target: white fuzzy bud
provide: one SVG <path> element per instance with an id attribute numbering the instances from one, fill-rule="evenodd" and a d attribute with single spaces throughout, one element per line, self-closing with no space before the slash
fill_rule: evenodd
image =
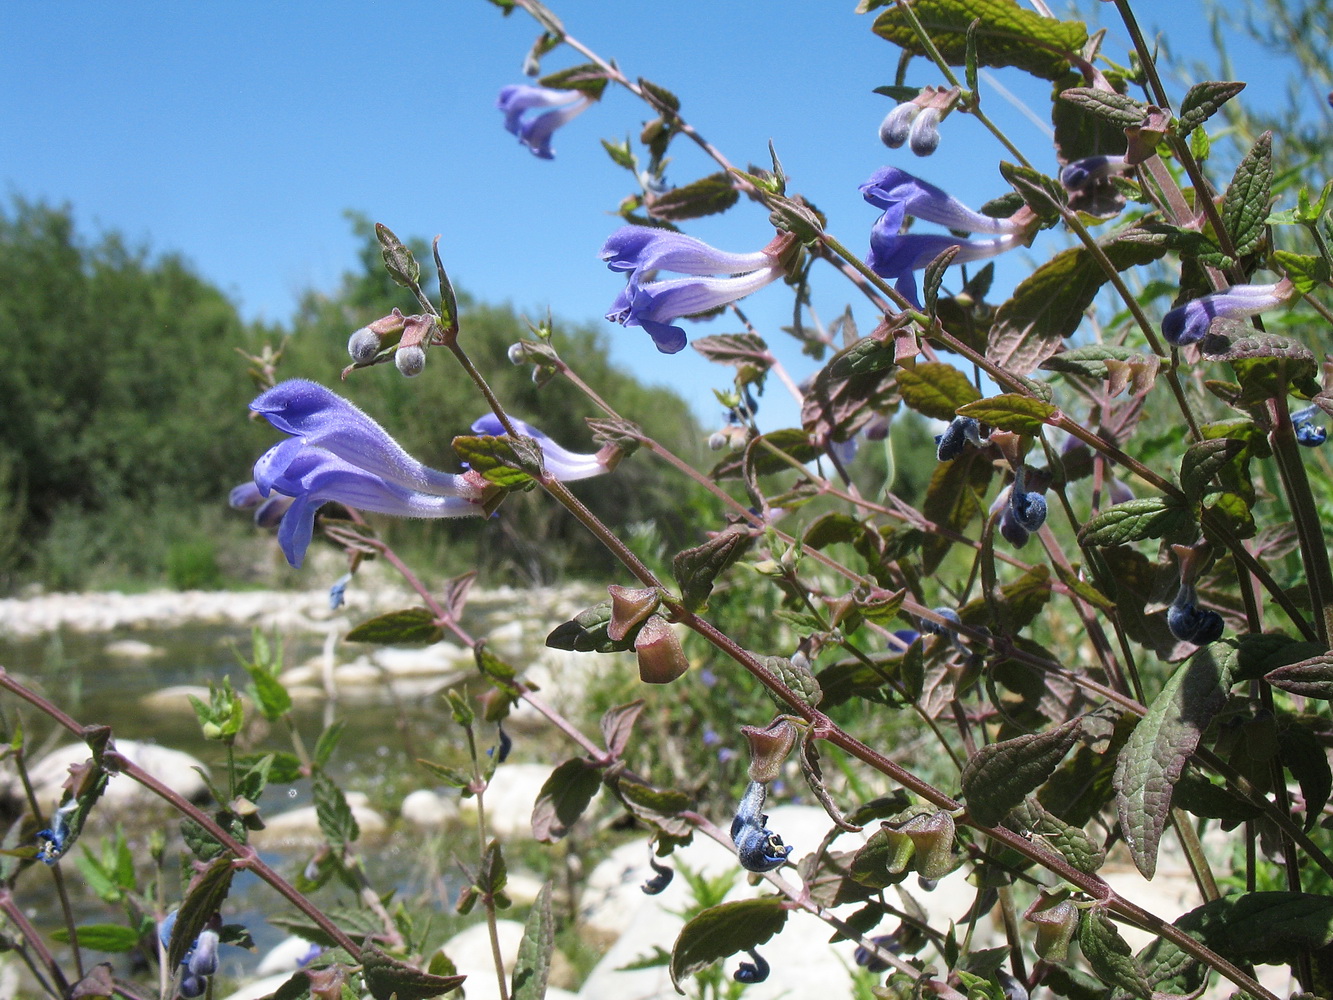
<path id="1" fill-rule="evenodd" d="M 425 352 L 420 346 L 414 346 L 400 347 L 395 353 L 395 363 L 400 373 L 406 377 L 414 377 L 420 374 L 424 369 L 426 357 Z"/>
<path id="2" fill-rule="evenodd" d="M 364 364 L 373 360 L 380 350 L 381 338 L 366 326 L 354 332 L 349 339 L 347 349 L 353 361 L 359 364 Z"/>

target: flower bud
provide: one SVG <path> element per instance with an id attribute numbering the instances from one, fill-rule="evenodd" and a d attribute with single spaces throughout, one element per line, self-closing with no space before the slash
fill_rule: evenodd
<path id="1" fill-rule="evenodd" d="M 420 374 L 424 370 L 425 360 L 425 352 L 420 346 L 399 347 L 394 356 L 395 364 L 402 375 L 406 377 L 414 377 Z"/>
<path id="2" fill-rule="evenodd" d="M 908 142 L 911 150 L 916 156 L 927 156 L 933 153 L 938 147 L 940 140 L 939 125 L 941 118 L 940 109 L 933 107 L 929 107 L 922 110 L 911 125 Z"/>
<path id="3" fill-rule="evenodd" d="M 507 357 L 511 364 L 518 365 L 523 364 L 526 359 L 526 352 L 524 346 L 520 343 L 514 343 L 507 349 Z"/>
<path id="4" fill-rule="evenodd" d="M 1039 897 L 1024 914 L 1025 920 L 1036 925 L 1037 933 L 1034 949 L 1040 958 L 1056 964 L 1062 963 L 1067 959 L 1069 944 L 1077 928 L 1079 920 L 1078 910 L 1069 900 L 1064 899 L 1054 902 L 1045 897 Z"/>
<path id="5" fill-rule="evenodd" d="M 659 615 L 652 615 L 644 624 L 635 640 L 635 646 L 641 680 L 646 683 L 664 684 L 673 681 L 686 672 L 689 664 L 679 639 L 669 623 Z"/>
<path id="6" fill-rule="evenodd" d="M 381 338 L 368 327 L 364 327 L 354 332 L 350 337 L 347 346 L 348 352 L 354 362 L 358 364 L 366 364 L 372 361 L 379 352 L 381 344 Z"/>
<path id="7" fill-rule="evenodd" d="M 748 776 L 751 781 L 765 783 L 773 781 L 778 775 L 782 764 L 796 742 L 797 728 L 789 719 L 780 718 L 768 727 L 741 726 L 741 732 L 749 743 L 750 757 Z"/>
<path id="8" fill-rule="evenodd" d="M 907 102 L 896 106 L 887 114 L 880 127 L 879 132 L 880 141 L 886 146 L 893 149 L 899 148 L 907 142 L 912 124 L 922 110 L 915 102 Z"/>
<path id="9" fill-rule="evenodd" d="M 610 585 L 608 591 L 612 600 L 611 618 L 607 628 L 608 638 L 619 641 L 656 611 L 660 603 L 660 593 L 654 588 L 629 588 L 617 585 Z"/>

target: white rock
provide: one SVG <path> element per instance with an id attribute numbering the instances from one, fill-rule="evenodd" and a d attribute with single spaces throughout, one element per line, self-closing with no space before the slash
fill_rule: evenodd
<path id="1" fill-rule="evenodd" d="M 488 925 L 482 922 L 465 929 L 446 941 L 440 948 L 454 963 L 459 973 L 468 977 L 464 986 L 468 1000 L 498 1000 L 499 992 Z M 524 925 L 513 920 L 497 920 L 496 928 L 506 981 L 510 980 L 524 931 Z"/>
<path id="2" fill-rule="evenodd" d="M 400 814 L 405 821 L 420 829 L 434 831 L 457 822 L 460 815 L 457 797 L 447 797 L 429 789 L 418 789 L 408 794 L 401 803 Z"/>
<path id="3" fill-rule="evenodd" d="M 204 780 L 194 769 L 204 767 L 197 759 L 183 752 L 134 740 L 117 740 L 115 746 L 118 752 L 185 798 L 193 800 L 203 797 L 207 790 Z M 43 808 L 50 808 L 59 802 L 70 767 L 90 759 L 91 753 L 86 743 L 77 743 L 57 748 L 31 765 L 27 771 Z M 123 774 L 114 774 L 109 778 L 106 789 L 95 810 L 127 812 L 157 805 L 167 807 L 156 795 Z M 8 770 L 4 778 L 5 796 L 15 799 L 22 798 L 24 793 L 18 775 Z"/>
<path id="4" fill-rule="evenodd" d="M 227 996 L 222 1000 L 260 1000 L 260 998 L 268 997 L 291 978 L 292 972 L 282 972 L 259 979 L 243 985 Z"/>
<path id="5" fill-rule="evenodd" d="M 316 808 L 312 805 L 265 817 L 265 829 L 251 832 L 250 842 L 265 849 L 306 849 L 316 847 L 324 841 L 318 822 Z M 347 792 L 346 798 L 360 831 L 359 844 L 376 843 L 387 835 L 388 825 L 384 817 L 368 805 L 368 799 L 363 792 Z"/>
<path id="6" fill-rule="evenodd" d="M 163 656 L 165 651 L 148 643 L 139 640 L 126 639 L 110 642 L 104 647 L 104 651 L 107 655 L 127 659 L 148 659 Z"/>
<path id="7" fill-rule="evenodd" d="M 499 766 L 485 792 L 485 811 L 487 822 L 493 834 L 502 839 L 531 838 L 531 819 L 533 808 L 542 787 L 554 768 L 547 765 L 518 763 Z M 459 806 L 464 817 L 470 819 L 476 815 L 476 797 L 460 799 Z"/>

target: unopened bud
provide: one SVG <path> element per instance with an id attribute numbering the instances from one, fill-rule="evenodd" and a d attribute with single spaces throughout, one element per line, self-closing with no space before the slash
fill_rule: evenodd
<path id="1" fill-rule="evenodd" d="M 909 147 L 916 156 L 928 156 L 937 149 L 940 141 L 939 124 L 942 117 L 938 108 L 929 107 L 922 110 L 911 126 L 908 139 Z"/>
<path id="2" fill-rule="evenodd" d="M 611 584 L 607 589 L 612 599 L 612 611 L 610 621 L 607 627 L 607 635 L 613 640 L 619 641 L 656 611 L 660 603 L 660 593 L 654 588 L 629 588 Z"/>
<path id="3" fill-rule="evenodd" d="M 414 377 L 420 374 L 424 369 L 426 357 L 425 352 L 420 346 L 399 347 L 394 356 L 395 364 L 402 375 L 406 377 Z"/>
<path id="4" fill-rule="evenodd" d="M 381 340 L 379 336 L 368 327 L 363 327 L 352 334 L 349 339 L 347 348 L 352 360 L 358 364 L 366 364 L 373 360 L 380 350 Z"/>
<path id="5" fill-rule="evenodd" d="M 749 780 L 764 783 L 772 782 L 777 776 L 782 765 L 795 743 L 797 736 L 797 728 L 789 719 L 780 718 L 768 727 L 741 726 L 741 732 L 748 741 L 751 758 L 748 773 Z"/>
<path id="6" fill-rule="evenodd" d="M 507 357 L 511 364 L 518 365 L 523 364 L 526 359 L 526 352 L 522 343 L 514 343 L 507 349 Z"/>
<path id="7" fill-rule="evenodd" d="M 922 110 L 914 101 L 896 105 L 886 116 L 879 129 L 879 138 L 885 146 L 895 149 L 900 148 L 907 141 L 912 124 Z"/>
<path id="8" fill-rule="evenodd" d="M 658 615 L 652 615 L 644 624 L 635 640 L 635 646 L 641 680 L 646 683 L 663 684 L 673 681 L 686 672 L 689 664 L 679 639 L 669 623 Z"/>

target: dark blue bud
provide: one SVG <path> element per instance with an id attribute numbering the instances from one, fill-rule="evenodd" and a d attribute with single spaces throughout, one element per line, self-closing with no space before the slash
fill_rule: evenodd
<path id="1" fill-rule="evenodd" d="M 1015 515 L 1011 506 L 1007 505 L 1001 515 L 999 523 L 999 531 L 1003 538 L 1016 548 L 1022 548 L 1029 541 L 1030 533 L 1019 521 Z"/>
<path id="2" fill-rule="evenodd" d="M 1179 640 L 1202 646 L 1213 642 L 1220 638 L 1226 625 L 1220 615 L 1215 611 L 1198 609 L 1192 602 L 1187 601 L 1181 602 L 1174 602 L 1167 610 L 1167 624 L 1173 636 Z"/>
<path id="3" fill-rule="evenodd" d="M 745 949 L 752 960 L 751 962 L 742 962 L 733 976 L 734 980 L 741 983 L 749 984 L 762 983 L 768 978 L 770 971 L 768 963 L 759 955 L 755 949 Z"/>
<path id="4" fill-rule="evenodd" d="M 648 895 L 657 895 L 664 891 L 671 883 L 674 877 L 674 869 L 661 864 L 654 859 L 650 857 L 650 865 L 656 874 L 641 886 L 642 892 Z"/>
<path id="5" fill-rule="evenodd" d="M 922 619 L 918 622 L 921 634 L 937 635 L 952 631 L 927 619 Z M 945 607 L 932 609 L 935 614 L 956 624 L 961 624 L 961 619 L 955 610 Z"/>
<path id="6" fill-rule="evenodd" d="M 868 972 L 875 974 L 886 971 L 890 967 L 890 963 L 881 957 L 874 951 L 864 946 L 858 946 L 854 953 L 854 960 L 857 965 L 866 968 Z M 899 953 L 899 939 L 896 933 L 873 937 L 870 941 L 880 949 L 895 954 Z"/>
<path id="7" fill-rule="evenodd" d="M 767 817 L 762 811 L 766 795 L 766 785 L 751 780 L 731 825 L 731 837 L 737 849 L 739 859 L 745 870 L 761 873 L 771 871 L 785 863 L 793 848 L 784 844 L 780 836 L 766 828 Z"/>
<path id="8" fill-rule="evenodd" d="M 181 980 L 178 991 L 180 997 L 192 1000 L 204 994 L 207 986 L 207 979 L 186 973 Z"/>
<path id="9" fill-rule="evenodd" d="M 1023 492 L 1015 491 L 1011 493 L 1010 506 L 1016 521 L 1029 532 L 1034 532 L 1040 529 L 1046 520 L 1048 511 L 1047 504 L 1042 494 L 1035 492 Z"/>
<path id="10" fill-rule="evenodd" d="M 499 741 L 496 759 L 498 763 L 503 764 L 507 759 L 513 747 L 513 741 L 505 731 L 502 726 L 497 726 L 498 737 Z"/>
<path id="11" fill-rule="evenodd" d="M 968 441 L 979 447 L 981 443 L 979 423 L 972 417 L 955 417 L 942 434 L 936 437 L 937 449 L 937 457 L 939 461 L 950 461 L 961 455 Z"/>

